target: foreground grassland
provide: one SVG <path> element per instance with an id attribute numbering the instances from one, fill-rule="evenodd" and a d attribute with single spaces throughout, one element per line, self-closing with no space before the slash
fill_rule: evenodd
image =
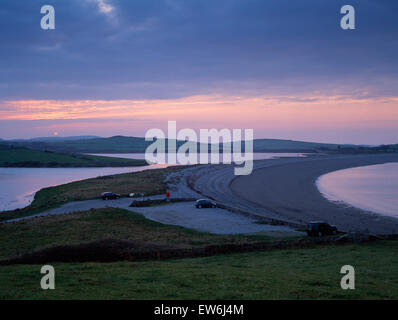
<path id="1" fill-rule="evenodd" d="M 398 241 L 378 241 L 359 245 L 321 246 L 310 249 L 289 249 L 225 255 L 204 258 L 143 262 L 89 263 L 54 263 L 56 274 L 56 290 L 44 291 L 40 289 L 40 265 L 16 265 L 0 267 L 0 299 L 398 299 Z M 0 225 L 0 260 L 58 245 L 86 243 L 103 239 L 126 239 L 144 243 L 160 244 L 176 248 L 198 247 L 213 244 L 265 241 L 265 236 L 221 236 L 203 233 L 179 227 L 165 225 L 150 221 L 138 214 L 118 209 L 107 208 L 93 211 L 35 219 L 17 223 Z M 356 272 L 356 291 L 344 291 L 340 289 L 340 268 L 345 264 L 354 265 Z"/>
<path id="2" fill-rule="evenodd" d="M 398 299 L 398 242 L 377 242 L 363 245 L 330 246 L 310 249 L 282 250 L 235 254 L 202 258 L 167 261 L 134 263 L 124 262 L 114 263 L 54 264 L 56 272 L 56 290 L 46 291 L 40 289 L 40 265 L 24 265 L 0 267 L 0 299 Z M 356 290 L 343 291 L 340 287 L 340 267 L 346 264 L 354 265 L 356 272 Z"/>
<path id="3" fill-rule="evenodd" d="M 54 263 L 56 274 L 56 290 L 43 291 L 40 287 L 40 265 L 20 265 L 0 266 L 0 299 L 398 299 L 398 241 L 377 241 L 358 245 L 320 246 L 310 249 L 301 248 L 222 255 L 210 257 L 163 261 L 96 263 Z M 247 236 L 224 236 L 202 233 L 179 227 L 160 224 L 146 219 L 141 215 L 120 209 L 107 208 L 57 216 L 47 217 L 0 225 L 0 261 L 60 245 L 84 244 L 99 240 L 116 239 L 130 240 L 143 245 L 153 244 L 175 248 L 195 248 L 217 244 L 234 244 L 273 240 L 265 235 Z M 96 198 L 101 192 L 110 190 L 118 193 L 143 192 L 149 195 L 163 193 L 167 190 L 164 181 L 166 175 L 182 168 L 170 168 L 96 178 L 44 189 L 37 193 L 34 201 L 30 207 L 0 215 L 3 220 L 31 214 L 66 202 Z M 341 267 L 348 264 L 356 268 L 356 290 L 344 291 L 340 288 Z"/>
<path id="4" fill-rule="evenodd" d="M 184 167 L 180 166 L 178 167 L 170 167 L 163 169 L 155 169 L 138 172 L 99 177 L 70 183 L 53 187 L 45 188 L 36 193 L 35 198 L 31 205 L 27 208 L 5 212 L 0 214 L 0 221 L 32 215 L 60 205 L 70 201 L 77 201 L 98 198 L 102 192 L 110 191 L 118 193 L 122 195 L 127 195 L 133 192 L 139 193 L 143 192 L 147 195 L 152 195 L 165 193 L 167 186 L 163 181 L 169 173 L 182 169 Z"/>
<path id="5" fill-rule="evenodd" d="M 46 217 L 7 224 L 0 225 L 0 260 L 2 260 L 54 246 L 87 243 L 100 240 L 115 239 L 129 240 L 144 244 L 160 245 L 172 248 L 185 248 L 200 247 L 213 244 L 234 243 L 246 243 L 269 238 L 262 236 L 224 236 L 198 232 L 180 227 L 161 224 L 147 219 L 142 215 L 125 210 L 112 208 L 105 208 L 91 211 L 55 216 Z"/>
<path id="6" fill-rule="evenodd" d="M 146 161 L 140 160 L 117 158 L 78 154 L 68 153 L 70 154 L 46 151 L 40 151 L 22 148 L 11 148 L 0 145 L 0 167 L 29 167 L 33 168 L 40 167 L 117 167 L 140 166 L 147 165 Z"/>

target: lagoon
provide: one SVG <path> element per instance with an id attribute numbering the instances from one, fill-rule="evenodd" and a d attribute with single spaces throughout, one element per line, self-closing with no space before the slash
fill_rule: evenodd
<path id="1" fill-rule="evenodd" d="M 165 167 L 165 165 L 151 165 L 149 166 L 132 167 L 110 168 L 0 168 L 0 211 L 12 210 L 18 208 L 22 208 L 30 204 L 33 199 L 36 192 L 43 188 L 67 183 L 80 180 L 101 176 L 140 171 L 156 168 Z"/>
<path id="2" fill-rule="evenodd" d="M 389 163 L 385 164 L 366 166 L 341 170 L 326 174 L 317 179 L 317 184 L 318 188 L 321 192 L 328 200 L 340 202 L 368 211 L 390 216 L 398 217 L 398 163 Z"/>

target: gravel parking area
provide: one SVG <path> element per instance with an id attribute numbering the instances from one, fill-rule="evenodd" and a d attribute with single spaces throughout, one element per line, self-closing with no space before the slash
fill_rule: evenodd
<path id="1" fill-rule="evenodd" d="M 153 207 L 135 208 L 133 210 L 142 214 L 147 218 L 161 223 L 186 227 L 200 231 L 218 234 L 240 234 L 247 233 L 270 232 L 280 232 L 297 233 L 289 227 L 281 226 L 276 226 L 265 224 L 257 224 L 254 219 L 219 208 L 205 208 L 199 209 L 195 208 L 193 202 L 181 202 L 171 204 Z"/>
<path id="2" fill-rule="evenodd" d="M 79 211 L 87 211 L 91 209 L 96 209 L 108 207 L 120 208 L 139 213 L 143 215 L 148 219 L 165 224 L 180 226 L 193 229 L 199 231 L 217 234 L 236 234 L 266 232 L 275 233 L 279 235 L 294 235 L 300 233 L 288 227 L 263 224 L 257 224 L 254 219 L 219 208 L 214 208 L 198 209 L 194 206 L 194 202 L 181 202 L 149 207 L 129 207 L 132 201 L 129 197 L 120 199 L 105 201 L 100 199 L 84 201 L 72 202 L 66 204 L 58 208 L 52 209 L 33 216 L 5 221 L 8 223 L 40 217 L 55 215 L 66 214 Z M 153 199 L 157 197 L 150 197 Z"/>

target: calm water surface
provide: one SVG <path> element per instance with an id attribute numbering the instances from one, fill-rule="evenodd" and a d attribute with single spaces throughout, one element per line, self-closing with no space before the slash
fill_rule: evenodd
<path id="1" fill-rule="evenodd" d="M 301 157 L 306 156 L 306 154 L 300 153 L 253 153 L 253 159 L 256 160 L 271 159 L 279 157 Z M 133 153 L 129 154 L 90 154 L 93 155 L 104 156 L 115 157 L 133 159 L 145 159 L 145 153 Z M 197 160 L 199 163 L 199 156 L 197 153 Z M 222 154 L 220 154 L 220 161 L 222 161 Z M 209 160 L 210 162 L 210 158 L 209 156 Z"/>
<path id="2" fill-rule="evenodd" d="M 120 168 L 0 168 L 0 211 L 11 210 L 24 207 L 30 204 L 34 197 L 35 192 L 43 188 L 62 184 L 83 179 L 94 178 L 100 176 L 139 171 L 155 168 L 164 167 L 166 165 L 153 165 L 149 166 Z"/>
<path id="3" fill-rule="evenodd" d="M 398 163 L 387 163 L 389 164 L 367 166 L 337 171 L 321 176 L 317 181 L 317 186 L 326 198 L 332 201 L 340 201 L 359 208 L 381 214 L 398 217 Z"/>

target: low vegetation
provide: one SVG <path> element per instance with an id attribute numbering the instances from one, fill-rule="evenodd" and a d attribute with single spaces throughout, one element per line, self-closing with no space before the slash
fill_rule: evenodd
<path id="1" fill-rule="evenodd" d="M 149 220 L 139 214 L 125 210 L 113 208 L 105 208 L 84 212 L 39 218 L 13 223 L 0 225 L 0 260 L 3 260 L 51 247 L 63 245 L 72 245 L 110 239 L 118 239 L 129 240 L 144 245 L 162 246 L 173 249 L 193 248 L 219 244 L 232 243 L 236 244 L 263 241 L 270 238 L 263 236 L 228 236 L 203 233 L 181 227 L 166 225 Z"/>
<path id="2" fill-rule="evenodd" d="M 330 245 L 311 248 L 300 248 L 222 255 L 209 257 L 162 261 L 95 263 L 53 263 L 56 271 L 56 290 L 40 290 L 40 265 L 22 265 L 0 266 L 0 299 L 398 299 L 398 241 L 376 241 L 365 244 Z M 138 214 L 119 209 L 106 208 L 92 211 L 29 220 L 17 223 L 0 225 L 0 260 L 58 245 L 82 244 L 103 239 L 124 239 L 142 243 L 180 248 L 199 247 L 211 244 L 242 243 L 271 240 L 263 236 L 228 236 L 207 234 L 179 227 L 165 225 L 148 220 Z M 356 290 L 343 291 L 340 287 L 340 268 L 345 264 L 354 265 L 356 272 Z"/>
<path id="3" fill-rule="evenodd" d="M 56 290 L 40 290 L 40 265 L 21 265 L 0 267 L 0 299 L 398 299 L 398 243 L 393 241 L 385 241 L 359 245 L 329 246 L 306 249 L 268 251 L 226 255 L 201 258 L 165 261 L 100 263 L 54 264 L 56 272 Z M 356 272 L 356 290 L 342 290 L 340 286 L 341 275 L 340 268 L 347 264 L 354 265 Z"/>

